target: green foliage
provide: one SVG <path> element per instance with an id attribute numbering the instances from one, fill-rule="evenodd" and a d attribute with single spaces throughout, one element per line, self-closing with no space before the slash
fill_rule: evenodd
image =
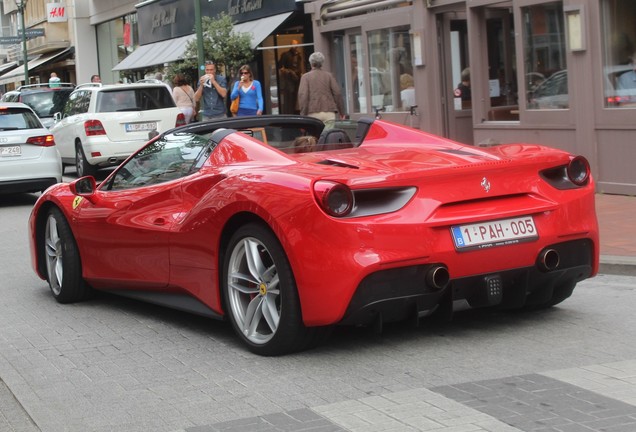
<path id="1" fill-rule="evenodd" d="M 218 73 L 223 73 L 229 78 L 235 75 L 240 66 L 253 60 L 254 52 L 251 46 L 251 35 L 247 33 L 234 33 L 233 28 L 234 23 L 227 13 L 222 13 L 215 18 L 202 17 L 202 26 L 204 57 L 204 61 L 211 60 L 215 62 Z M 172 65 L 168 74 L 171 80 L 176 73 L 183 73 L 190 78 L 191 82 L 196 82 L 198 77 L 197 50 L 197 41 L 193 40 L 187 43 L 183 61 Z"/>

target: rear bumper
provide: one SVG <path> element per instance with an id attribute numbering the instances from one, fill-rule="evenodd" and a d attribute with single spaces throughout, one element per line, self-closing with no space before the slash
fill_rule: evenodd
<path id="1" fill-rule="evenodd" d="M 439 288 L 432 287 L 426 276 L 433 265 L 419 265 L 379 271 L 369 275 L 360 283 L 347 309 L 341 324 L 369 325 L 374 323 L 396 321 L 413 317 L 417 318 L 429 315 L 437 311 L 448 315 L 454 310 L 489 307 L 504 308 L 517 308 L 547 305 L 551 302 L 557 302 L 570 296 L 576 283 L 592 275 L 594 264 L 594 244 L 589 238 L 549 245 L 538 254 L 534 266 L 511 269 L 493 273 L 474 275 L 450 280 L 447 286 Z M 545 265 L 543 258 L 545 250 L 555 251 L 558 260 Z"/>
<path id="2" fill-rule="evenodd" d="M 0 182 L 0 194 L 17 193 L 23 193 L 40 192 L 45 190 L 52 185 L 60 182 L 57 178 L 51 177 L 46 178 L 28 179 L 6 181 Z"/>
<path id="3" fill-rule="evenodd" d="M 144 139 L 112 142 L 106 138 L 101 137 L 98 139 L 91 139 L 90 141 L 82 143 L 86 159 L 91 165 L 99 166 L 103 167 L 117 165 L 121 163 L 148 141 Z"/>

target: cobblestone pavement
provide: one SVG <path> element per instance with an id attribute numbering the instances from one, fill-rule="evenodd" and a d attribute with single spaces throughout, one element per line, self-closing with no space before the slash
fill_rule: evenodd
<path id="1" fill-rule="evenodd" d="M 0 270 L 0 431 L 89 432 L 124 431 L 129 432 L 303 431 L 320 432 L 335 431 L 538 432 L 636 431 L 636 346 L 633 335 L 636 324 L 636 277 L 604 274 L 579 284 L 572 297 L 553 309 L 521 313 L 470 311 L 458 314 L 452 323 L 425 323 L 419 328 L 388 326 L 381 336 L 362 329 L 339 328 L 328 342 L 314 350 L 278 358 L 261 358 L 244 350 L 227 324 L 104 294 L 91 301 L 70 305 L 56 304 L 44 283 L 31 273 L 22 224 L 25 211 L 20 204 L 2 208 Z"/>

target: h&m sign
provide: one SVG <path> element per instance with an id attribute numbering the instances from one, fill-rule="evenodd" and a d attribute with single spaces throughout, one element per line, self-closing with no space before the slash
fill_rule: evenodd
<path id="1" fill-rule="evenodd" d="M 47 20 L 49 23 L 62 22 L 67 22 L 68 20 L 67 14 L 67 10 L 64 3 L 46 3 L 47 13 Z"/>

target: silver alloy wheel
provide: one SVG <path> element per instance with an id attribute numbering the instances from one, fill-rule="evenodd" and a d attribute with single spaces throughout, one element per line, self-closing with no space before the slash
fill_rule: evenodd
<path id="1" fill-rule="evenodd" d="M 254 237 L 246 237 L 236 244 L 229 259 L 228 270 L 228 300 L 232 315 L 245 338 L 257 345 L 265 344 L 273 338 L 279 326 L 281 309 L 279 279 L 278 273 L 270 253 L 263 243 Z"/>
<path id="2" fill-rule="evenodd" d="M 44 239 L 45 243 L 46 263 L 48 280 L 52 290 L 56 296 L 60 294 L 63 280 L 63 246 L 62 241 L 59 235 L 58 227 L 56 218 L 51 213 L 47 219 Z"/>

